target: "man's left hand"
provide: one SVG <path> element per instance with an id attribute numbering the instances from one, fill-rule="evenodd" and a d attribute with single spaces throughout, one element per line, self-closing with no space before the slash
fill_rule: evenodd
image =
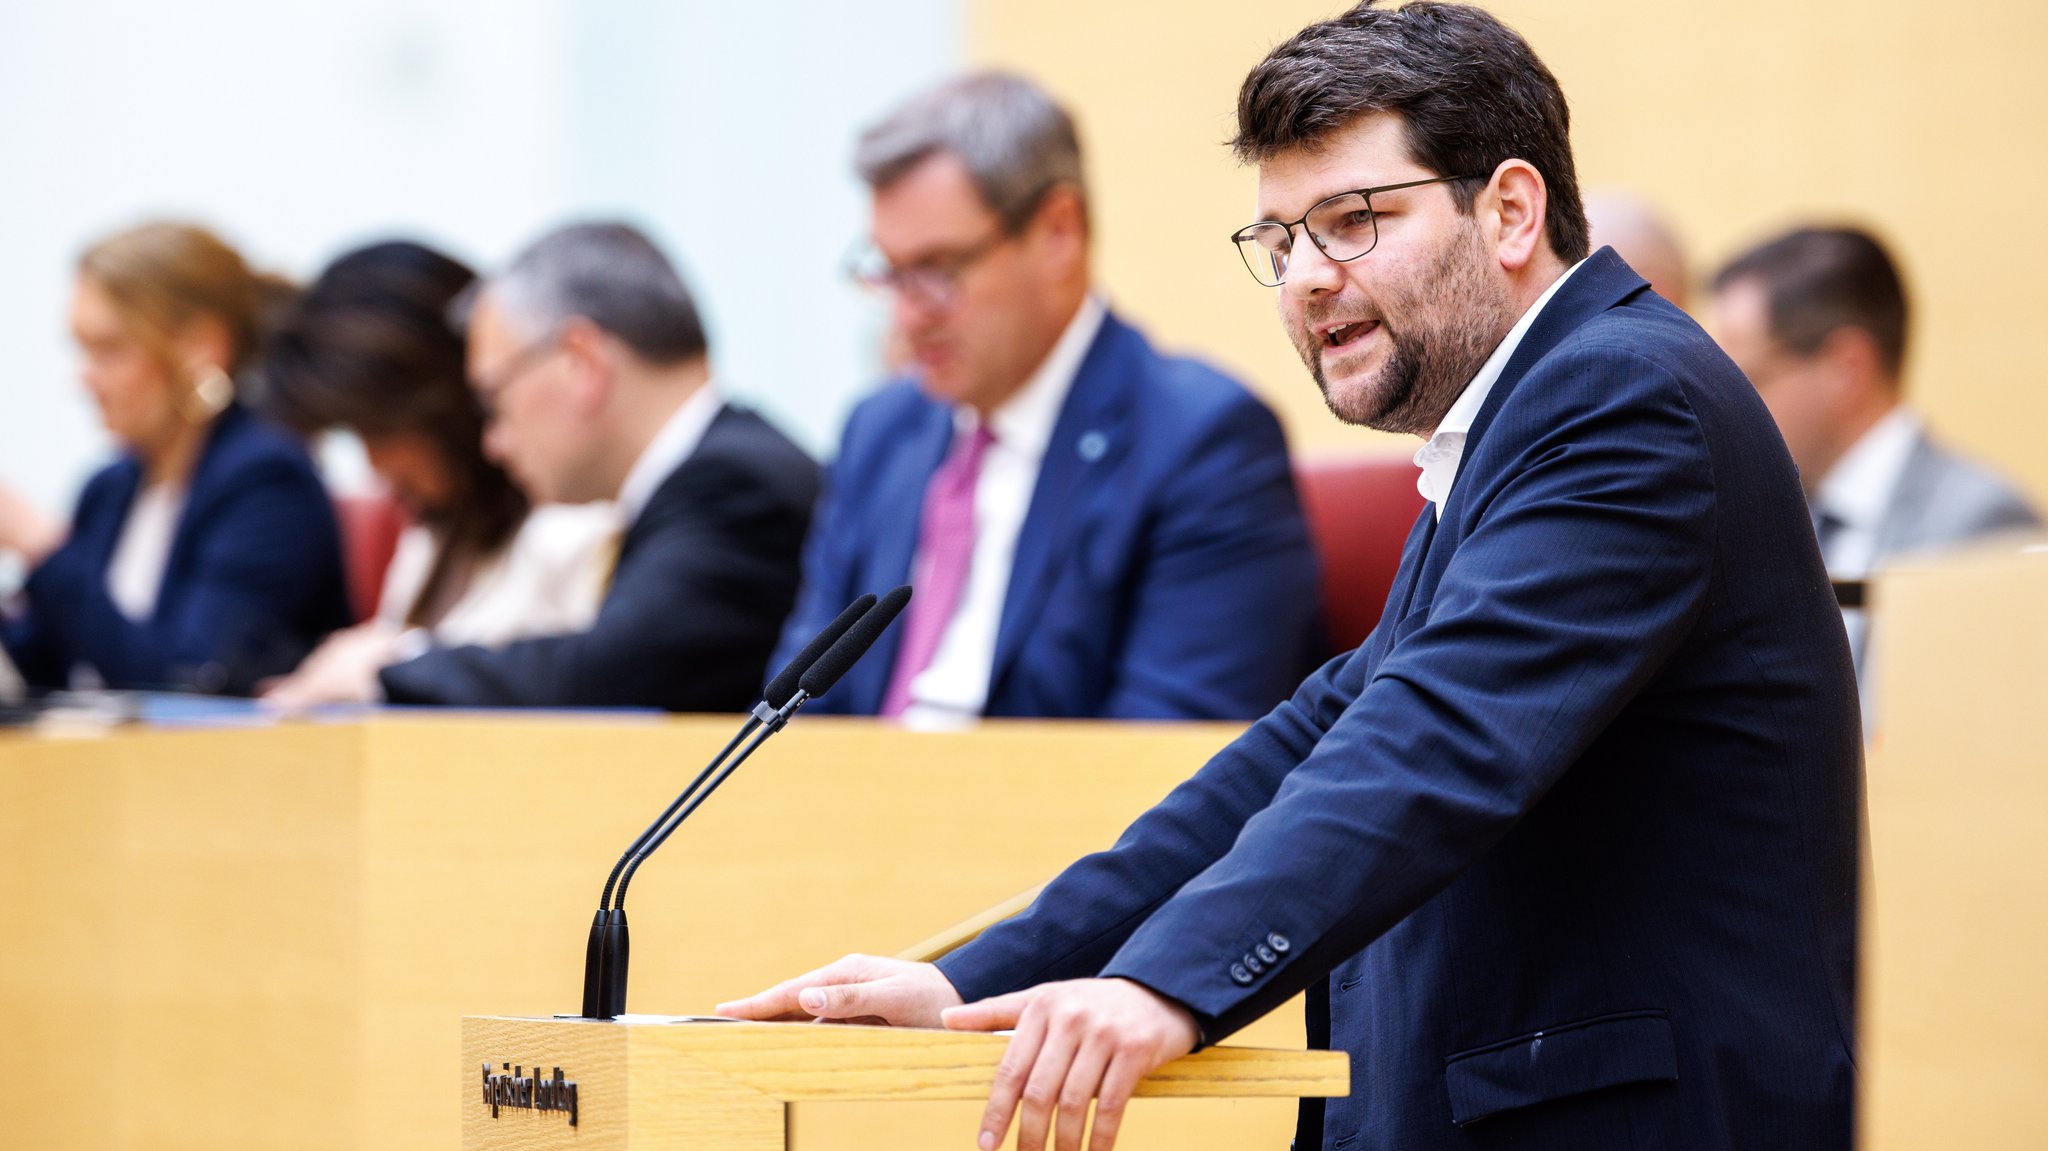
<path id="1" fill-rule="evenodd" d="M 979 1147 L 991 1151 L 1003 1140 L 1013 1114 L 1018 1118 L 1018 1151 L 1043 1151 L 1051 1124 L 1058 1151 L 1080 1151 L 1091 1100 L 1096 1104 L 1088 1151 L 1111 1151 L 1127 1103 L 1139 1082 L 1157 1068 L 1193 1050 L 1198 1040 L 1197 1024 L 1188 1009 L 1134 982 L 1121 979 L 1085 979 L 1043 985 L 946 1010 L 942 1020 L 950 1029 L 988 1031 L 1015 1028 L 983 1117 Z"/>

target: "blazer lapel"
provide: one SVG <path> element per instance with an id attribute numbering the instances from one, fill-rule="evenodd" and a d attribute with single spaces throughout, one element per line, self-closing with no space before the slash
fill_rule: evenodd
<path id="1" fill-rule="evenodd" d="M 1368 640 L 1369 669 L 1374 669 L 1391 649 L 1400 624 L 1411 612 L 1421 573 L 1438 525 L 1438 518 L 1432 505 L 1425 503 L 1407 538 L 1381 620 Z"/>
<path id="2" fill-rule="evenodd" d="M 220 465 L 220 453 L 215 449 L 232 435 L 234 428 L 250 417 L 246 409 L 237 403 L 228 405 L 217 417 L 207 432 L 196 467 L 192 475 L 164 569 L 163 586 L 169 587 L 178 579 L 193 544 L 192 537 L 209 518 L 209 504 L 223 493 L 216 491 L 212 478 Z M 161 594 L 157 603 L 163 603 Z"/>
<path id="3" fill-rule="evenodd" d="M 1880 559 L 1926 543 L 1924 528 L 1930 517 L 1932 499 L 1937 488 L 1933 475 L 1937 463 L 1932 444 L 1924 431 L 1915 433 L 1913 444 L 1894 490 L 1894 495 L 1876 534 L 1873 558 Z"/>
<path id="4" fill-rule="evenodd" d="M 1127 422 L 1135 336 L 1112 314 L 1107 316 L 1082 362 L 1049 440 L 1027 514 L 1020 531 L 1002 612 L 990 677 L 989 698 L 994 700 L 1003 677 L 1017 657 L 1025 638 L 1046 604 L 1057 571 L 1076 541 L 1087 502 L 1101 491 L 1095 477 L 1107 475 L 1128 448 Z"/>
<path id="5" fill-rule="evenodd" d="M 924 490 L 951 447 L 954 428 L 951 408 L 930 402 L 922 404 L 891 443 L 878 448 L 888 455 L 874 482 L 877 491 L 902 493 L 909 498 L 907 506 L 887 499 L 872 502 L 878 512 L 863 525 L 872 544 L 860 591 L 881 593 L 899 585 L 913 582 L 913 566 L 920 531 Z M 857 664 L 840 688 L 854 714 L 879 713 L 905 628 L 899 625 L 886 630 L 868 655 Z"/>
<path id="6" fill-rule="evenodd" d="M 1469 463 L 1475 456 L 1478 445 L 1511 392 L 1534 364 L 1558 346 L 1569 334 L 1599 314 L 1618 305 L 1649 286 L 1609 247 L 1603 247 L 1574 272 L 1545 306 L 1507 362 L 1467 436 L 1462 458 Z M 1455 514 L 1458 489 L 1464 486 L 1462 474 L 1445 509 L 1446 517 Z"/>
<path id="7" fill-rule="evenodd" d="M 136 458 L 125 454 L 112 465 L 108 496 L 103 507 L 97 508 L 91 517 L 79 517 L 73 528 L 73 541 L 80 550 L 92 559 L 92 569 L 103 573 L 110 568 L 114 551 L 142 484 L 142 470 Z"/>

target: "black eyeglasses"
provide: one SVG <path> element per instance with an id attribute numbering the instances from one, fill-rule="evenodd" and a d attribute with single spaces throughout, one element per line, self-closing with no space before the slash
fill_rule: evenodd
<path id="1" fill-rule="evenodd" d="M 549 355 L 561 347 L 562 329 L 558 326 L 544 336 L 529 343 L 509 357 L 488 377 L 479 376 L 472 380 L 470 390 L 479 414 L 486 425 L 496 422 L 499 415 L 503 396 Z"/>
<path id="2" fill-rule="evenodd" d="M 1261 221 L 1236 231 L 1231 238 L 1252 275 L 1265 287 L 1278 287 L 1284 282 L 1293 242 L 1293 229 L 1299 225 L 1322 253 L 1334 262 L 1352 261 L 1370 252 L 1377 244 L 1376 216 L 1370 199 L 1373 195 L 1435 184 L 1488 178 L 1484 176 L 1445 176 L 1338 193 L 1316 204 L 1295 222 Z"/>
<path id="3" fill-rule="evenodd" d="M 1000 227 L 995 233 L 963 249 L 934 256 L 900 267 L 890 263 L 878 249 L 867 245 L 848 260 L 846 267 L 848 276 L 862 287 L 876 292 L 901 294 L 928 308 L 941 309 L 950 305 L 957 295 L 959 279 L 967 270 L 1014 236 Z"/>

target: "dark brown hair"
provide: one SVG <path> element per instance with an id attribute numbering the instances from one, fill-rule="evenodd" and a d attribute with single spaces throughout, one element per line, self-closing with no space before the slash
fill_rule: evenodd
<path id="1" fill-rule="evenodd" d="M 1521 36 L 1478 7 L 1421 0 L 1390 10 L 1366 0 L 1345 14 L 1308 27 L 1272 51 L 1244 80 L 1238 102 L 1238 131 L 1230 146 L 1242 163 L 1258 163 L 1291 149 L 1317 150 L 1334 134 L 1368 113 L 1387 112 L 1401 117 L 1412 159 L 1438 175 L 1488 177 L 1506 159 L 1523 159 L 1540 173 L 1548 194 L 1545 228 L 1552 251 L 1569 265 L 1589 251 L 1589 235 L 1569 139 L 1569 109 L 1558 82 Z M 1477 180 L 1450 185 L 1460 212 L 1472 211 Z"/>
<path id="2" fill-rule="evenodd" d="M 1875 237 L 1855 227 L 1799 228 L 1739 255 L 1716 274 L 1712 285 L 1717 294 L 1738 281 L 1755 281 L 1764 292 L 1771 337 L 1802 357 L 1815 354 L 1833 332 L 1849 326 L 1871 335 L 1885 369 L 1896 381 L 1906 354 L 1909 308 L 1902 278 L 1893 260 Z"/>
<path id="3" fill-rule="evenodd" d="M 440 544 L 433 568 L 406 617 L 411 626 L 429 626 L 443 604 L 445 589 L 511 540 L 530 509 L 526 495 L 482 451 L 483 419 L 468 386 L 464 340 L 449 321 L 450 306 L 476 278 L 471 270 L 451 257 L 412 242 L 386 242 L 355 250 L 333 261 L 309 288 L 272 337 L 260 373 L 262 405 L 278 419 L 307 433 L 340 424 L 364 435 L 413 434 L 427 438 L 451 476 L 454 492 L 447 511 L 430 524 Z"/>

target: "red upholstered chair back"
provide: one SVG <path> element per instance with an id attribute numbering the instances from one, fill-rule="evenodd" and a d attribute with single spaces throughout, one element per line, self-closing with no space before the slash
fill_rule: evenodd
<path id="1" fill-rule="evenodd" d="M 404 514 L 397 503 L 385 494 L 336 497 L 335 504 L 341 535 L 345 570 L 351 606 L 357 622 L 369 619 L 378 609 L 386 570 L 394 554 L 400 534 L 406 525 Z"/>
<path id="2" fill-rule="evenodd" d="M 1387 452 L 1313 457 L 1296 461 L 1295 475 L 1321 566 L 1320 595 L 1331 656 L 1358 646 L 1380 619 L 1399 563 L 1404 542 L 1424 502 L 1416 486 L 1417 471 L 1409 455 Z"/>

